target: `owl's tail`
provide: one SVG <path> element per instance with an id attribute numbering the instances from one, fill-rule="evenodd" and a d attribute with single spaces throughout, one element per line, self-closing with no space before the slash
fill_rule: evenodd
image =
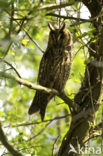
<path id="1" fill-rule="evenodd" d="M 52 98 L 50 94 L 45 93 L 38 91 L 37 91 L 31 105 L 28 112 L 29 114 L 30 115 L 31 115 L 38 112 L 40 113 L 41 119 L 43 122 L 44 118 L 47 105 L 51 98 Z"/>

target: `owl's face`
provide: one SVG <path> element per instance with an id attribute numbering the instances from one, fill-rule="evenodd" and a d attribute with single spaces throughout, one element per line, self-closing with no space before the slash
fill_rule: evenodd
<path id="1" fill-rule="evenodd" d="M 57 46 L 57 48 L 60 47 L 66 47 L 70 45 L 72 41 L 71 35 L 69 31 L 69 29 L 68 31 L 65 27 L 65 24 L 63 24 L 58 30 L 57 28 L 55 29 L 50 23 L 49 26 L 50 30 L 49 39 L 49 43 L 48 41 L 49 46 L 52 46 L 56 48 Z"/>

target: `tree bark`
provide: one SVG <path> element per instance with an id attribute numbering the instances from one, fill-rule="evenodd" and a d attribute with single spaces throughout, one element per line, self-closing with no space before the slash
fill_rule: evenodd
<path id="1" fill-rule="evenodd" d="M 7 137 L 4 133 L 3 129 L 1 125 L 1 122 L 0 125 L 0 140 L 1 142 L 10 153 L 14 156 L 24 156 L 16 150 L 8 141 Z"/>
<path id="2" fill-rule="evenodd" d="M 101 65 L 103 60 L 103 26 L 100 26 L 94 23 L 94 27 L 98 28 L 97 29 L 96 37 L 95 38 L 97 37 L 97 41 L 95 43 L 91 43 L 90 45 L 90 49 L 88 49 L 89 54 L 90 58 L 93 57 L 94 57 L 94 61 L 90 61 L 86 66 L 85 72 L 84 79 L 81 85 L 81 87 L 78 93 L 75 95 L 74 100 L 75 103 L 79 104 L 81 111 L 77 113 L 72 112 L 72 119 L 70 128 L 64 138 L 60 147 L 59 151 L 58 156 L 78 156 L 82 155 L 82 151 L 81 152 L 80 152 L 78 148 L 80 147 L 82 149 L 85 145 L 85 141 L 89 136 L 89 132 L 90 128 L 91 128 L 89 123 L 94 122 L 95 118 L 95 114 L 99 107 L 99 100 L 101 95 L 102 89 L 103 69 Z M 82 1 L 87 8 L 88 8 L 91 14 L 91 17 L 96 17 L 96 21 L 102 22 L 101 21 L 101 19 L 97 16 L 101 13 L 103 15 L 101 12 L 101 8 L 100 1 L 98 0 L 92 1 L 94 0 L 82 0 Z M 71 149 L 71 144 L 77 152 L 78 153 L 70 151 Z M 95 50 L 95 54 L 90 50 L 91 49 Z M 79 116 L 80 117 L 75 117 L 77 116 Z M 78 114 L 80 113 L 81 115 Z"/>

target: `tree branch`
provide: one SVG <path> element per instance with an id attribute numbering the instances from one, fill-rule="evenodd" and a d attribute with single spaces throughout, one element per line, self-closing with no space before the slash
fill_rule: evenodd
<path id="1" fill-rule="evenodd" d="M 14 127 L 27 126 L 40 124 L 48 122 L 52 121 L 50 122 L 63 119 L 68 117 L 72 115 L 70 114 L 66 114 L 68 115 L 61 116 L 57 116 L 52 119 L 44 120 L 43 122 L 39 121 L 41 122 L 29 122 L 25 123 L 27 122 L 24 123 L 16 124 L 11 127 Z M 9 127 L 10 126 L 5 126 L 5 128 Z"/>
<path id="2" fill-rule="evenodd" d="M 32 38 L 27 31 L 23 28 L 24 31 L 29 38 L 38 48 L 43 54 L 44 52 L 44 51 L 34 39 L 32 39 Z"/>
<path id="3" fill-rule="evenodd" d="M 94 21 L 95 18 L 89 19 L 85 19 L 79 18 L 68 16 L 60 15 L 53 13 L 47 13 L 46 16 L 52 16 L 65 19 L 70 19 L 84 22 L 90 22 Z"/>
<path id="4" fill-rule="evenodd" d="M 40 134 L 41 136 L 41 133 L 45 131 L 46 128 L 50 125 L 52 121 L 50 121 L 50 122 L 46 124 L 44 128 L 43 128 L 35 135 L 34 135 L 27 140 L 28 141 L 30 141 L 35 138 L 39 136 Z"/>
<path id="5" fill-rule="evenodd" d="M 101 6 L 99 0 L 82 0 L 83 4 L 87 7 L 90 12 L 92 17 L 95 17 L 99 15 L 97 14 L 99 14 L 101 10 Z"/>
<path id="6" fill-rule="evenodd" d="M 90 132 L 99 130 L 103 128 L 103 121 L 101 122 L 94 127 L 91 128 Z"/>
<path id="7" fill-rule="evenodd" d="M 15 72 L 18 76 L 18 77 L 22 78 L 21 77 L 17 70 L 16 71 L 16 67 L 15 69 L 14 66 L 5 60 L 1 58 L 0 59 L 0 60 L 11 67 Z"/>
<path id="8" fill-rule="evenodd" d="M 8 74 L 3 72 L 0 72 L 0 77 L 3 77 L 15 80 L 16 82 L 29 88 L 32 89 L 46 92 L 47 93 L 56 95 L 62 99 L 70 108 L 71 109 L 75 111 L 78 111 L 79 107 L 76 103 L 75 103 L 63 93 L 59 93 L 57 90 L 48 88 L 40 85 L 39 84 L 35 84 L 23 79 L 19 77 L 17 77 L 13 75 Z"/>
<path id="9" fill-rule="evenodd" d="M 23 30 L 29 38 L 37 47 L 43 54 L 44 52 L 44 51 L 34 39 L 32 39 L 32 38 L 26 30 L 22 27 Z M 19 22 L 16 21 L 17 24 L 20 25 Z"/>
<path id="10" fill-rule="evenodd" d="M 60 15 L 53 13 L 47 13 L 46 16 L 51 16 L 65 19 L 69 19 L 74 20 L 79 22 L 79 21 L 83 22 L 78 24 L 82 24 L 88 22 L 92 22 L 96 24 L 103 25 L 101 22 L 97 22 L 96 19 L 96 18 L 87 19 L 79 18 L 68 16 Z M 77 25 L 77 24 L 76 23 L 76 25 Z"/>
<path id="11" fill-rule="evenodd" d="M 95 114 L 97 109 L 98 111 L 99 106 L 98 104 L 100 99 L 103 88 L 102 89 L 103 74 L 103 70 L 101 67 L 97 67 L 95 66 L 90 62 L 86 64 L 86 65 L 84 78 L 82 82 L 81 87 L 79 90 L 79 92 L 75 95 L 74 100 L 77 103 L 82 107 L 85 112 L 82 111 L 75 116 L 73 117 L 72 115 L 72 121 L 69 129 L 62 142 L 61 146 L 59 150 L 58 156 L 64 156 L 68 155 L 68 151 L 70 151 L 70 145 L 71 143 L 74 148 L 74 149 L 78 149 L 78 142 L 82 148 L 85 144 L 85 139 L 86 141 L 89 135 L 90 126 L 91 127 L 89 123 L 94 121 L 95 119 Z M 96 42 L 94 43 L 92 42 L 94 46 L 93 45 L 93 50 L 95 50 L 96 54 L 94 57 L 96 61 L 103 61 L 103 27 L 99 27 L 98 23 L 96 26 L 94 22 L 94 27 L 98 28 L 96 29 L 98 30 L 96 34 L 93 34 L 95 38 Z M 102 16 L 99 18 L 99 14 L 101 9 L 101 7 L 98 0 L 92 1 L 94 0 L 82 0 L 82 1 L 89 10 L 92 18 L 95 17 L 97 22 L 99 22 L 98 21 L 102 23 Z M 70 155 L 73 156 L 73 155 L 77 156 L 80 154 L 74 154 L 72 151 Z M 90 56 L 91 58 L 92 56 L 91 51 L 92 50 L 88 49 Z M 103 15 L 102 11 L 101 14 L 101 15 Z M 85 114 L 87 112 L 86 117 Z M 82 155 L 81 153 L 80 156 Z"/>
<path id="12" fill-rule="evenodd" d="M 11 36 L 11 34 L 13 26 L 13 22 L 14 10 L 14 4 L 12 2 L 11 8 L 11 12 L 10 23 L 9 32 L 9 36 Z"/>
<path id="13" fill-rule="evenodd" d="M 41 10 L 39 11 L 44 10 L 48 10 L 59 9 L 69 6 L 73 5 L 75 2 L 75 0 L 69 0 L 69 2 L 67 3 L 53 4 L 45 5 L 39 8 L 38 10 Z"/>
<path id="14" fill-rule="evenodd" d="M 2 128 L 1 123 L 0 124 L 0 140 L 7 150 L 14 156 L 24 156 L 21 154 L 9 143 L 7 138 Z"/>

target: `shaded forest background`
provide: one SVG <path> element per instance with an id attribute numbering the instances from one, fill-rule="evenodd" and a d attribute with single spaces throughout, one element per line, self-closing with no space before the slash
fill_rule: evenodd
<path id="1" fill-rule="evenodd" d="M 0 0 L 0 142 L 0 156 L 4 155 L 9 156 L 13 155 L 38 156 L 50 156 L 52 155 L 67 156 L 70 149 L 70 144 L 78 150 L 78 142 L 82 146 L 88 145 L 90 147 L 101 148 L 101 154 L 103 151 L 103 103 L 102 92 L 103 48 L 103 10 L 102 8 L 103 4 L 102 0 L 76 0 L 78 1 L 70 0 L 66 1 L 66 0 L 57 1 L 53 0 L 25 0 Z M 32 84 L 37 84 L 37 78 L 40 61 L 47 45 L 49 32 L 48 22 L 58 25 L 65 21 L 66 25 L 66 28 L 72 32 L 74 47 L 73 61 L 69 78 L 66 85 L 65 90 L 67 97 L 57 96 L 50 102 L 47 108 L 44 122 L 41 122 L 39 115 L 28 116 L 28 109 L 34 96 L 35 90 L 39 87 Z M 72 105 L 74 100 L 74 106 L 79 105 L 79 110 L 71 111 L 68 106 L 71 101 Z M 72 156 L 73 152 L 68 155 Z M 64 137 L 67 132 L 66 138 Z"/>

